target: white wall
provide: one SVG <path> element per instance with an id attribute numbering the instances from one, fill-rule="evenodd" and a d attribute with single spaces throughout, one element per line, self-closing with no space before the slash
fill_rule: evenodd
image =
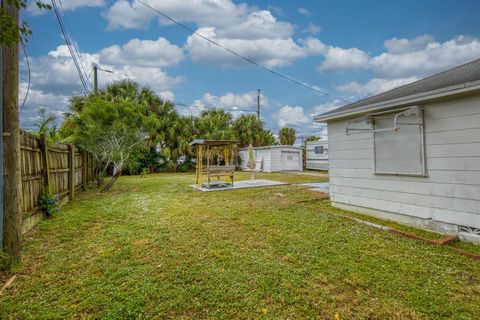
<path id="1" fill-rule="evenodd" d="M 282 171 L 282 165 L 281 152 L 285 151 L 298 153 L 299 160 L 298 162 L 298 166 L 296 170 L 301 171 L 303 170 L 302 159 L 302 151 L 300 148 L 289 146 L 274 146 L 270 147 L 266 147 L 254 148 L 254 156 L 256 160 L 263 159 L 262 168 L 262 172 L 278 172 Z M 248 157 L 248 149 L 239 149 L 239 155 L 242 160 L 241 169 L 247 169 Z"/>
<path id="2" fill-rule="evenodd" d="M 306 141 L 306 168 L 316 170 L 328 170 L 328 141 Z M 323 154 L 315 154 L 315 146 L 324 146 L 325 150 Z"/>
<path id="3" fill-rule="evenodd" d="M 375 175 L 373 171 L 373 146 L 372 133 L 353 134 L 348 137 L 345 133 L 346 120 L 328 122 L 329 152 L 330 193 L 332 204 L 339 203 L 407 215 L 450 224 L 480 228 L 480 97 L 470 97 L 425 105 L 424 113 L 427 177 L 396 176 L 390 175 Z"/>

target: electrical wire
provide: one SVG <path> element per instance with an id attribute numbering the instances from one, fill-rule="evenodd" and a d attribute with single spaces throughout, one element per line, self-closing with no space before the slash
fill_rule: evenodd
<path id="1" fill-rule="evenodd" d="M 247 112 L 256 113 L 257 111 L 241 109 L 229 108 L 223 108 L 212 106 L 202 106 L 193 104 L 189 104 L 180 102 L 173 102 L 174 105 L 188 107 L 195 107 L 201 109 L 215 109 L 233 112 Z"/>
<path id="2" fill-rule="evenodd" d="M 76 68 L 86 95 L 90 94 L 89 93 L 88 87 L 80 66 L 75 54 L 74 49 L 72 49 L 72 45 L 70 41 L 61 17 L 57 4 L 55 0 L 51 0 L 52 6 L 53 8 L 62 33 L 64 37 L 64 40 L 68 48 L 75 66 Z"/>
<path id="3" fill-rule="evenodd" d="M 335 96 L 326 92 L 317 89 L 312 86 L 306 84 L 292 78 L 286 75 L 269 68 L 257 62 L 250 58 L 244 56 L 236 52 L 205 36 L 204 36 L 188 26 L 172 18 L 163 12 L 153 7 L 149 4 L 141 0 L 134 0 L 151 10 L 184 29 L 224 50 L 232 54 L 245 61 L 258 67 L 279 77 L 310 90 L 323 95 L 346 103 L 351 103 L 344 99 Z"/>
<path id="4" fill-rule="evenodd" d="M 79 64 L 83 72 L 83 73 L 81 74 L 86 75 L 86 72 L 81 61 L 81 57 L 80 53 L 78 49 L 75 41 L 72 41 L 72 43 L 78 58 Z M 85 79 L 87 83 L 87 84 L 91 87 L 89 88 L 93 90 L 93 86 L 90 81 L 88 76 Z M 92 70 L 93 72 L 93 69 Z"/>
<path id="5" fill-rule="evenodd" d="M 24 43 L 25 42 L 21 42 L 22 49 L 23 51 L 27 66 L 28 74 L 28 83 L 26 92 L 21 107 L 19 111 L 19 115 L 21 114 L 28 96 L 30 90 L 31 82 L 31 72 L 30 65 L 27 53 L 26 47 Z"/>

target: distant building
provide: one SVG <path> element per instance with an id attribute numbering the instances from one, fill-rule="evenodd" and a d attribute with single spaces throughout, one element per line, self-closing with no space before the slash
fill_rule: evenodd
<path id="1" fill-rule="evenodd" d="M 311 170 L 328 170 L 328 140 L 320 140 L 316 141 L 306 141 L 306 169 Z"/>
<path id="2" fill-rule="evenodd" d="M 280 145 L 276 146 L 254 147 L 254 156 L 256 163 L 256 171 L 269 172 L 294 171 L 303 171 L 302 148 L 288 145 Z M 246 169 L 248 161 L 248 148 L 238 150 L 241 161 L 240 169 Z"/>
<path id="3" fill-rule="evenodd" d="M 328 122 L 330 191 L 332 205 L 349 210 L 357 211 L 417 226 L 431 228 L 450 233 L 458 233 L 461 237 L 475 241 L 480 241 L 480 59 L 424 79 L 342 107 L 315 117 L 316 122 Z"/>

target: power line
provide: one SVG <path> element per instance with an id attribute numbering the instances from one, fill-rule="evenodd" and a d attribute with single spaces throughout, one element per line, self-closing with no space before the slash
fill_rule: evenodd
<path id="1" fill-rule="evenodd" d="M 84 89 L 86 95 L 87 94 L 88 96 L 89 91 L 87 85 L 87 83 L 85 79 L 78 61 L 77 62 L 76 56 L 71 44 L 64 25 L 59 11 L 55 0 L 51 0 L 54 11 L 62 33 L 64 37 L 64 40 L 68 48 L 75 66 L 76 68 Z"/>
<path id="2" fill-rule="evenodd" d="M 286 80 L 310 90 L 315 92 L 332 98 L 346 103 L 351 103 L 346 100 L 325 92 L 317 89 L 312 86 L 303 83 L 288 76 L 267 67 L 257 62 L 250 58 L 244 56 L 236 52 L 205 36 L 204 36 L 188 26 L 172 18 L 166 14 L 159 10 L 153 7 L 149 4 L 141 0 L 135 0 L 139 3 L 167 19 L 186 30 L 197 36 L 234 55 L 241 59 L 262 69 Z"/>
<path id="3" fill-rule="evenodd" d="M 28 74 L 28 83 L 26 93 L 22 103 L 22 105 L 19 112 L 19 116 L 21 114 L 28 96 L 30 90 L 31 82 L 31 74 L 30 65 L 27 53 L 26 47 L 24 43 L 25 42 L 21 42 L 22 49 L 23 51 L 27 66 Z"/>
<path id="4" fill-rule="evenodd" d="M 79 51 L 78 49 L 75 41 L 72 41 L 73 45 L 74 48 L 78 58 L 79 64 L 83 72 L 82 71 L 82 75 L 86 76 L 86 71 L 83 65 L 81 60 L 81 56 Z M 91 87 L 89 88 L 93 88 L 93 87 L 87 76 L 85 79 L 88 84 Z"/>
<path id="5" fill-rule="evenodd" d="M 256 111 L 252 110 L 241 109 L 231 108 L 223 108 L 212 106 L 202 106 L 193 104 L 189 104 L 181 102 L 172 102 L 174 105 L 188 107 L 195 107 L 201 109 L 214 109 L 227 111 L 234 112 L 247 112 L 256 113 Z"/>

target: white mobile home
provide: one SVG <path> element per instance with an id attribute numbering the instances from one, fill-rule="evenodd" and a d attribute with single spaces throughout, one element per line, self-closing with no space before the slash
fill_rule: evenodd
<path id="1" fill-rule="evenodd" d="M 328 122 L 329 151 L 330 195 L 333 206 L 378 216 L 417 226 L 431 228 L 450 233 L 458 233 L 461 237 L 475 241 L 480 241 L 480 59 L 427 78 L 342 107 L 315 117 L 316 122 Z"/>
<path id="2" fill-rule="evenodd" d="M 316 141 L 306 141 L 306 169 L 313 170 L 328 170 L 328 140 L 320 140 Z"/>
<path id="3" fill-rule="evenodd" d="M 288 145 L 281 145 L 277 146 L 254 147 L 254 156 L 257 166 L 256 170 L 264 172 L 298 171 L 303 171 L 302 148 Z M 241 161 L 240 167 L 243 169 L 247 169 L 248 157 L 248 148 L 238 150 Z"/>

